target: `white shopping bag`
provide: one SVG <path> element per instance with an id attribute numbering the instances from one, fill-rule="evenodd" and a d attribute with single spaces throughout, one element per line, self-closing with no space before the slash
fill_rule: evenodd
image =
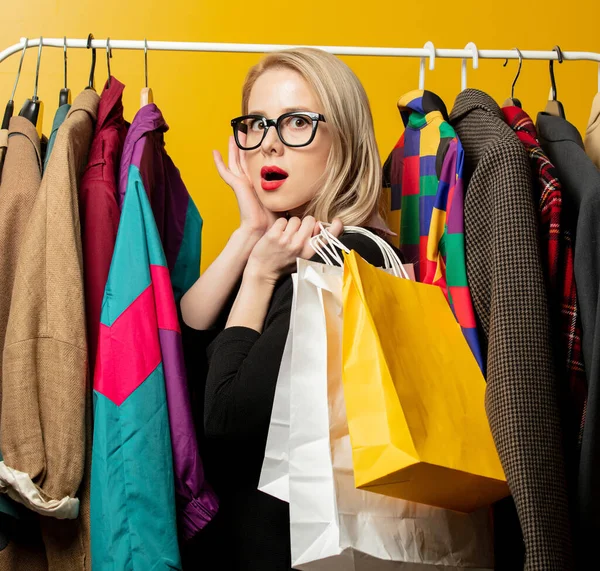
<path id="1" fill-rule="evenodd" d="M 341 347 L 342 337 L 342 269 L 299 260 L 292 331 L 291 371 L 289 377 L 289 490 L 292 560 L 294 568 L 305 571 L 421 571 L 471 569 L 488 570 L 493 568 L 493 553 L 488 510 L 462 514 L 355 489 L 351 450 L 343 396 Z"/>
<path id="2" fill-rule="evenodd" d="M 264 459 L 260 477 L 258 489 L 285 502 L 289 502 L 289 466 L 288 461 L 290 410 L 290 396 L 289 398 L 292 346 L 292 334 L 296 304 L 297 274 L 292 274 L 294 294 L 288 334 L 281 363 L 276 387 Z"/>

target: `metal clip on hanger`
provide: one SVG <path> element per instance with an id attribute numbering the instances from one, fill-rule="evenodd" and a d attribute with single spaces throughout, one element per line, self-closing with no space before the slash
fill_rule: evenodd
<path id="1" fill-rule="evenodd" d="M 563 105 L 557 98 L 557 91 L 554 70 L 554 59 L 549 59 L 549 68 L 551 83 L 551 88 L 548 103 L 544 111 L 546 113 L 553 116 L 565 118 L 565 113 Z M 555 46 L 553 49 L 557 54 L 557 59 L 559 64 L 563 63 L 564 59 L 562 51 L 559 46 Z"/>
<path id="2" fill-rule="evenodd" d="M 141 89 L 140 103 L 140 107 L 153 103 L 153 94 L 152 90 L 148 86 L 148 64 L 147 55 L 148 47 L 147 40 L 145 37 L 144 42 L 144 50 L 145 72 L 145 87 Z"/>
<path id="3" fill-rule="evenodd" d="M 515 98 L 515 87 L 520 75 L 524 58 L 523 57 L 521 51 L 517 48 L 513 48 L 517 51 L 519 58 L 519 64 L 518 68 L 517 73 L 513 81 L 511 89 L 511 96 L 503 103 L 502 107 L 506 107 L 515 106 L 521 108 L 522 106 L 520 100 Z M 508 63 L 508 58 L 502 66 L 506 67 Z"/>
<path id="4" fill-rule="evenodd" d="M 68 87 L 67 78 L 67 40 L 65 35 L 64 38 L 64 49 L 63 53 L 64 57 L 64 88 L 60 89 L 59 100 L 59 107 L 67 104 L 71 104 L 71 92 Z"/>
<path id="5" fill-rule="evenodd" d="M 32 98 L 26 100 L 19 114 L 19 116 L 26 118 L 35 126 L 40 138 L 42 137 L 43 111 L 43 102 L 37 97 L 38 90 L 39 74 L 43 41 L 43 37 L 40 37 L 36 69 L 34 91 Z"/>
<path id="6" fill-rule="evenodd" d="M 28 38 L 23 38 L 24 42 L 23 49 L 21 56 L 15 81 L 10 100 L 8 102 L 5 111 L 1 127 L 1 129 L 9 129 L 9 124 L 14 112 L 14 99 L 16 91 L 20 77 L 23 62 L 24 58 L 28 45 Z"/>

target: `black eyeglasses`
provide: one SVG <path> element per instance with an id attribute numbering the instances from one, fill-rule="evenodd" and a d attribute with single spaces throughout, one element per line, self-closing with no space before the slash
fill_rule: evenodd
<path id="1" fill-rule="evenodd" d="M 243 150 L 254 150 L 260 146 L 267 134 L 269 127 L 275 127 L 280 139 L 286 146 L 295 148 L 307 146 L 314 140 L 320 120 L 325 123 L 325 117 L 321 114 L 310 112 L 301 111 L 286 113 L 275 120 L 259 115 L 247 115 L 236 118 L 231 121 L 237 146 Z M 240 132 L 246 136 L 244 145 L 240 139 Z"/>

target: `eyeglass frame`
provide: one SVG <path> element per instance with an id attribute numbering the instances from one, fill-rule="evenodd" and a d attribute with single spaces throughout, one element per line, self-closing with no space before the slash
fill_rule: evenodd
<path id="1" fill-rule="evenodd" d="M 321 114 L 314 112 L 302 111 L 286 112 L 276 119 L 269 119 L 262 115 L 254 114 L 244 115 L 231 120 L 231 124 L 236 144 L 241 150 L 248 151 L 254 150 L 260 147 L 266 137 L 270 127 L 275 127 L 278 137 L 283 144 L 291 148 L 299 148 L 307 146 L 311 144 L 315 138 L 319 122 L 326 122 L 325 117 Z M 312 133 L 308 141 L 302 144 L 289 144 L 283 140 L 279 128 L 281 121 L 292 116 L 303 116 L 312 119 Z M 252 147 L 243 147 L 238 138 L 238 126 L 242 120 L 247 118 L 262 119 L 266 126 L 263 130 L 263 135 L 259 143 Z"/>

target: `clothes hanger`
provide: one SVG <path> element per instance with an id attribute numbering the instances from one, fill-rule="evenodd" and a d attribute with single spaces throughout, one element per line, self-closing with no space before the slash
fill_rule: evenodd
<path id="1" fill-rule="evenodd" d="M 18 69 L 12 93 L 11 98 L 8 102 L 6 107 L 1 127 L 4 130 L 9 128 L 9 124 L 14 112 L 14 99 L 19 80 L 22 67 L 23 61 L 28 45 L 28 38 L 24 38 L 24 45 L 20 60 Z"/>
<path id="2" fill-rule="evenodd" d="M 112 57 L 112 50 L 110 47 L 110 37 L 108 37 L 106 43 L 106 53 L 107 69 L 108 77 L 106 87 L 106 89 L 109 89 L 111 84 L 111 75 L 110 60 Z"/>
<path id="3" fill-rule="evenodd" d="M 429 50 L 429 69 L 434 71 L 435 65 L 435 49 L 434 45 L 430 40 L 424 45 L 424 49 Z M 425 63 L 426 57 L 422 57 L 420 60 L 419 86 L 419 90 L 424 90 L 425 70 Z"/>
<path id="4" fill-rule="evenodd" d="M 91 89 L 95 91 L 95 77 L 96 55 L 96 48 L 92 48 L 93 33 L 89 33 L 87 41 L 87 49 L 92 49 L 92 61 L 89 79 L 88 86 L 84 89 Z"/>
<path id="5" fill-rule="evenodd" d="M 544 111 L 547 114 L 565 119 L 565 113 L 563 105 L 557 98 L 557 91 L 554 70 L 554 61 L 552 58 L 549 62 L 549 69 L 551 81 L 551 86 L 548 103 Z M 557 52 L 557 57 L 559 64 L 563 64 L 563 54 L 559 46 L 555 46 L 552 50 Z"/>
<path id="6" fill-rule="evenodd" d="M 523 57 L 521 51 L 517 48 L 513 48 L 517 51 L 519 58 L 519 64 L 518 68 L 517 73 L 513 81 L 511 89 L 511 94 L 510 98 L 506 99 L 501 107 L 507 107 L 514 106 L 522 108 L 522 105 L 518 98 L 517 100 L 514 95 L 515 89 L 516 84 L 519 78 L 521 72 L 523 61 Z M 504 67 L 506 67 L 508 63 L 508 59 L 505 60 Z"/>
<path id="7" fill-rule="evenodd" d="M 479 63 L 479 57 L 478 50 L 476 46 L 473 42 L 469 42 L 465 47 L 465 50 L 471 50 L 473 55 L 472 56 L 472 65 L 473 69 L 478 69 Z M 461 65 L 461 91 L 464 91 L 467 87 L 467 59 L 463 59 Z"/>
<path id="8" fill-rule="evenodd" d="M 43 102 L 37 97 L 40 65 L 43 42 L 43 37 L 40 37 L 36 69 L 34 91 L 32 98 L 26 100 L 18 115 L 25 118 L 27 118 L 35 127 L 41 140 L 42 136 L 43 112 L 44 108 Z"/>
<path id="9" fill-rule="evenodd" d="M 67 104 L 71 105 L 71 92 L 67 85 L 67 43 L 66 36 L 64 36 L 64 88 L 60 89 L 59 102 L 59 107 Z"/>
<path id="10" fill-rule="evenodd" d="M 144 41 L 145 45 L 144 47 L 145 69 L 145 87 L 141 91 L 140 103 L 140 107 L 143 107 L 154 102 L 152 89 L 148 87 L 148 73 L 147 52 L 148 48 L 147 44 L 147 40 L 145 37 Z"/>

